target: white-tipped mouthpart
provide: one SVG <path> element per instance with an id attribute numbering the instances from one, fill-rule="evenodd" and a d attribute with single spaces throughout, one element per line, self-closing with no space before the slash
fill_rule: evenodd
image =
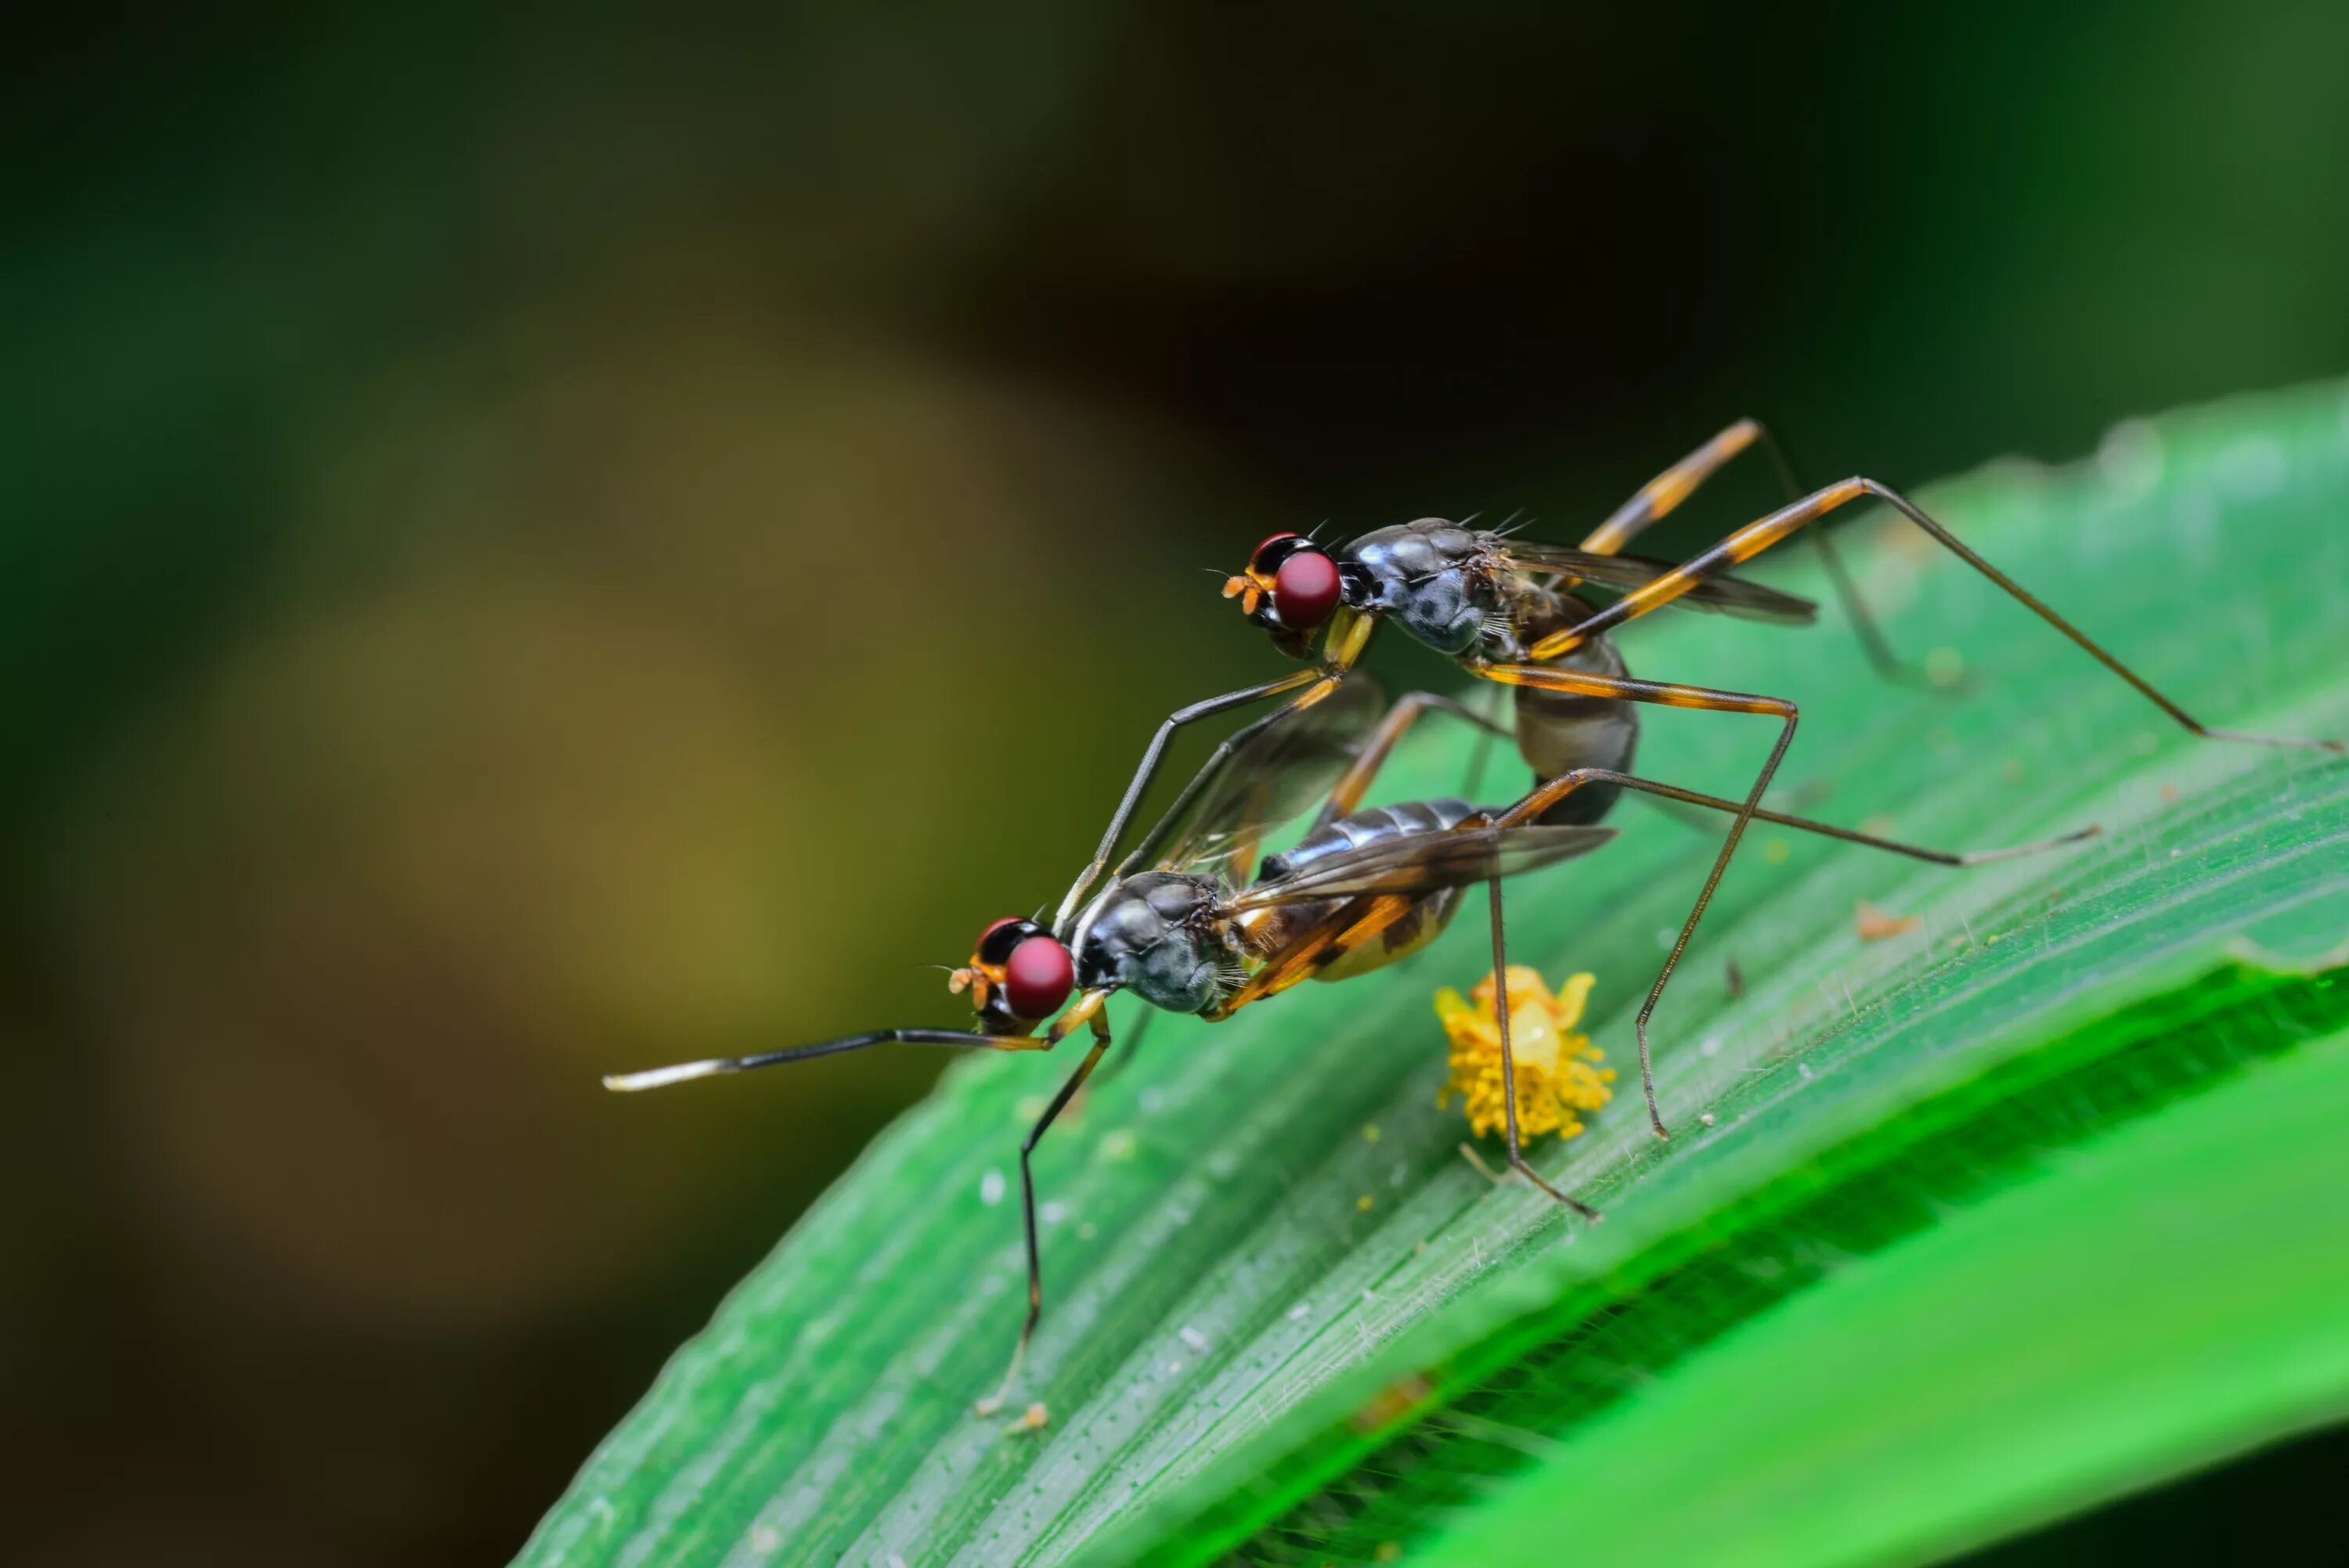
<path id="1" fill-rule="evenodd" d="M 606 1089 L 620 1092 L 633 1092 L 658 1088 L 687 1080 L 720 1074 L 731 1070 L 731 1063 L 721 1059 L 709 1059 L 625 1074 L 605 1075 L 602 1080 Z"/>

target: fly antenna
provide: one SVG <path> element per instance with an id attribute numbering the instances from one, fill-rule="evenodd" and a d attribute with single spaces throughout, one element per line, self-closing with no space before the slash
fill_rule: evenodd
<path id="1" fill-rule="evenodd" d="M 733 1057 L 711 1058 L 628 1073 L 606 1075 L 601 1079 L 607 1089 L 616 1092 L 637 1092 L 709 1077 L 727 1075 L 839 1054 L 890 1043 L 969 1048 L 1012 1049 L 996 1037 L 970 1031 L 926 1028 L 891 1028 L 840 1037 L 792 1048 Z"/>
<path id="2" fill-rule="evenodd" d="M 637 1092 L 706 1077 L 716 1076 L 743 1070 L 738 1061 L 727 1058 L 713 1058 L 630 1073 L 605 1075 L 601 1080 L 605 1089 L 616 1092 Z"/>

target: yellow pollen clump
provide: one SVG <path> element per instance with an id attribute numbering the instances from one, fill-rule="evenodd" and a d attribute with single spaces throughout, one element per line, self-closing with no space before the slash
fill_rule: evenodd
<path id="1" fill-rule="evenodd" d="M 1518 1124 L 1521 1136 L 1528 1138 L 1549 1132 L 1568 1139 L 1585 1130 L 1577 1112 L 1596 1110 L 1609 1101 L 1614 1074 L 1586 1035 L 1571 1032 L 1582 1017 L 1594 977 L 1588 974 L 1572 975 L 1554 995 L 1535 969 L 1513 964 L 1507 971 L 1511 1050 L 1516 1068 Z M 1505 1130 L 1506 1112 L 1494 979 L 1489 974 L 1464 999 L 1451 986 L 1438 991 L 1433 1004 L 1451 1042 L 1450 1078 L 1437 1103 L 1444 1109 L 1454 1092 L 1464 1098 L 1464 1110 L 1473 1131 L 1480 1136 Z"/>

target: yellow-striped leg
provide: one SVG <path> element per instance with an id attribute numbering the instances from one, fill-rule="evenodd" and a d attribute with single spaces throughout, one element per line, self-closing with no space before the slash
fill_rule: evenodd
<path id="1" fill-rule="evenodd" d="M 1673 601 L 1697 583 L 1758 555 L 1799 529 L 1849 503 L 1869 498 L 1880 500 L 2076 645 L 2191 733 L 2206 738 L 2341 752 L 2349 748 L 2342 740 L 2292 738 L 2210 727 L 2201 722 L 1898 492 L 1872 480 L 1856 476 L 1826 487 L 1733 532 L 1719 543 L 1580 622 L 1542 639 L 1528 654 L 1536 661 L 1554 660 L 1604 633 Z"/>
<path id="2" fill-rule="evenodd" d="M 1478 664 L 1475 673 L 1496 681 L 1571 695 L 1625 699 L 1682 708 L 1762 715 L 1777 717 L 1783 726 L 1768 758 L 1737 811 L 1708 877 L 1635 1021 L 1643 1088 L 1653 1130 L 1659 1138 L 1669 1137 L 1655 1096 L 1648 1025 L 1660 999 L 1793 738 L 1798 718 L 1796 705 L 1784 698 L 1605 676 L 1532 665 Z M 1504 827 L 1533 820 L 1578 785 L 1564 782 L 1576 775 L 1571 772 L 1539 787 L 1495 821 Z"/>

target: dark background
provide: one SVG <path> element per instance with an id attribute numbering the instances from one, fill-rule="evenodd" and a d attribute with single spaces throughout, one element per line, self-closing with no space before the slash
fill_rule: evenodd
<path id="1" fill-rule="evenodd" d="M 0 1023 L 9 1069 L 0 1351 L 14 1562 L 428 1564 L 502 1559 L 676 1344 L 938 1062 L 876 1056 L 645 1100 L 601 1095 L 599 1071 L 955 1015 L 936 975 L 988 918 L 1054 899 L 1158 713 L 1284 667 L 1213 591 L 1265 532 L 1527 508 L 1564 539 L 1735 415 L 1771 419 L 1817 473 L 1914 482 L 2006 452 L 2073 456 L 2124 414 L 2349 368 L 2349 10 L 2331 5 L 1446 7 L 1063 4 L 982 26 L 945 6 L 779 5 L 724 19 L 539 11 L 57 10 L 0 52 Z M 1727 479 L 1656 545 L 1690 548 L 1774 499 L 1764 472 Z M 2064 1549 L 2147 1561 L 2189 1539 L 2172 1511 Z"/>

